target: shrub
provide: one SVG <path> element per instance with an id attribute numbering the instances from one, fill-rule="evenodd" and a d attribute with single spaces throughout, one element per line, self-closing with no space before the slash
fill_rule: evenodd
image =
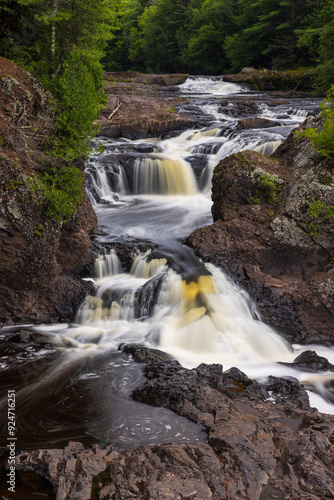
<path id="1" fill-rule="evenodd" d="M 296 132 L 295 136 L 297 139 L 306 138 L 311 139 L 314 149 L 323 156 L 329 158 L 334 158 L 334 85 L 332 85 L 325 99 L 321 104 L 321 116 L 325 119 L 323 129 L 319 132 L 314 128 L 307 128 L 301 132 Z"/>
<path id="2" fill-rule="evenodd" d="M 58 169 L 51 168 L 42 175 L 37 174 L 32 178 L 27 178 L 27 185 L 34 191 L 40 194 L 43 198 L 40 205 L 41 211 L 45 213 L 46 217 L 56 222 L 60 223 L 68 221 L 75 211 L 77 205 L 82 199 L 82 190 L 83 172 L 74 167 L 62 167 Z"/>

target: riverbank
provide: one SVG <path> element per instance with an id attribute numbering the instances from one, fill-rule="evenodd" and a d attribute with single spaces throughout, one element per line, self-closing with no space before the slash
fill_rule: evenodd
<path id="1" fill-rule="evenodd" d="M 90 264 L 91 233 L 95 230 L 97 221 L 95 213 L 86 194 L 84 178 L 82 173 L 82 196 L 75 212 L 66 223 L 56 220 L 45 213 L 46 202 L 40 190 L 32 188 L 28 181 L 29 177 L 36 175 L 43 176 L 48 169 L 64 167 L 64 161 L 47 153 L 46 140 L 54 131 L 56 126 L 56 117 L 49 105 L 50 95 L 34 77 L 9 60 L 0 58 L 0 213 L 0 322 L 2 326 L 18 323 L 61 321 L 73 319 L 76 311 L 91 286 L 81 280 L 82 272 Z M 81 160 L 72 165 L 83 173 L 85 163 Z M 61 206 L 61 198 L 56 201 Z"/>
<path id="2" fill-rule="evenodd" d="M 192 126 L 193 118 L 178 113 L 179 106 L 186 102 L 186 98 L 182 99 L 179 95 L 174 97 L 172 93 L 176 91 L 176 86 L 184 82 L 188 78 L 186 74 L 156 75 L 149 75 L 129 71 L 125 72 L 104 73 L 105 91 L 108 97 L 107 108 L 101 112 L 99 121 L 100 125 L 100 135 L 113 138 L 120 137 L 131 139 L 136 139 L 152 137 L 157 137 L 166 132 L 188 128 Z"/>

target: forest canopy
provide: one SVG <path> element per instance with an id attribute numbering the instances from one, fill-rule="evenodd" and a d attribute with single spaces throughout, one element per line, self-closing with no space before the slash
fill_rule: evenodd
<path id="1" fill-rule="evenodd" d="M 334 0 L 0 0 L 0 55 L 13 60 L 35 75 L 54 96 L 53 108 L 58 112 L 57 133 L 51 140 L 50 149 L 62 157 L 72 160 L 85 152 L 87 140 L 94 132 L 93 124 L 106 100 L 103 88 L 103 69 L 114 71 L 131 69 L 146 72 L 187 72 L 195 74 L 221 74 L 240 71 L 245 66 L 272 69 L 284 69 L 302 66 L 316 68 L 316 81 L 318 89 L 325 93 L 334 81 Z"/>
<path id="2" fill-rule="evenodd" d="M 103 89 L 103 70 L 100 60 L 103 56 L 107 41 L 112 38 L 111 26 L 113 25 L 114 12 L 109 0 L 0 0 L 0 55 L 13 60 L 32 73 L 51 92 L 55 99 L 50 104 L 57 113 L 57 134 L 50 138 L 49 150 L 65 159 L 72 160 L 85 153 L 87 146 L 87 140 L 94 132 L 93 122 L 98 116 L 100 109 L 104 106 L 106 99 Z"/>
<path id="3" fill-rule="evenodd" d="M 317 68 L 318 87 L 325 92 L 334 80 L 334 0 L 114 0 L 113 8 L 115 16 L 113 28 L 114 38 L 109 42 L 107 52 L 103 62 L 106 69 L 112 71 L 131 69 L 149 72 L 173 72 L 186 71 L 190 73 L 220 74 L 239 71 L 246 66 L 252 66 L 256 68 L 283 69 L 300 66 Z"/>

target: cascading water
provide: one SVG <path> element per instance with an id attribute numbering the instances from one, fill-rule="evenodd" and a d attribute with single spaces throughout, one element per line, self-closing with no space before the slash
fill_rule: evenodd
<path id="1" fill-rule="evenodd" d="M 182 92 L 204 94 L 224 95 L 228 95 L 242 92 L 242 86 L 238 85 L 232 83 L 224 82 L 223 77 L 216 77 L 202 76 L 200 77 L 190 77 L 182 84 L 179 87 Z"/>
<path id="2" fill-rule="evenodd" d="M 180 360 L 185 366 L 192 367 L 203 363 L 222 363 L 225 369 L 235 365 L 252 378 L 262 379 L 269 375 L 292 376 L 305 383 L 311 391 L 311 402 L 323 411 L 334 413 L 333 397 L 328 387 L 334 374 L 311 374 L 281 365 L 279 361 L 290 362 L 308 346 L 291 346 L 262 321 L 254 303 L 216 267 L 210 264 L 204 265 L 181 241 L 195 229 L 211 223 L 210 196 L 212 170 L 219 160 L 232 153 L 248 149 L 270 154 L 302 120 L 308 112 L 298 108 L 296 103 L 284 103 L 271 108 L 254 100 L 260 114 L 280 123 L 268 129 L 237 130 L 237 102 L 231 98 L 223 110 L 218 100 L 222 94 L 233 93 L 235 100 L 243 88 L 216 78 L 199 77 L 187 80 L 179 89 L 193 97 L 192 108 L 196 107 L 208 121 L 208 126 L 184 132 L 177 136 L 163 140 L 129 141 L 102 139 L 107 149 L 101 156 L 92 156 L 87 165 L 87 186 L 102 230 L 97 240 L 104 249 L 95 261 L 94 291 L 79 308 L 76 324 L 34 327 L 35 331 L 43 332 L 53 349 L 32 356 L 37 368 L 29 378 L 29 383 L 19 386 L 17 397 L 25 418 L 20 421 L 21 446 L 28 446 L 32 438 L 34 446 L 66 442 L 72 438 L 89 441 L 110 440 L 121 448 L 129 449 L 139 445 L 167 442 L 188 442 L 204 439 L 196 424 L 187 423 L 167 410 L 149 408 L 129 400 L 130 393 L 143 382 L 140 365 L 133 363 L 130 356 L 117 350 L 124 343 L 138 343 L 163 350 Z M 129 247 L 127 267 L 121 264 L 117 251 L 118 245 Z M 334 363 L 333 349 L 318 346 L 310 347 Z M 197 93 L 210 94 L 212 101 L 198 99 Z M 75 411 L 68 401 L 78 398 Z M 43 400 L 43 391 L 49 399 Z M 83 418 L 84 407 L 88 416 Z M 141 244 L 146 250 L 138 250 Z"/>
<path id="3" fill-rule="evenodd" d="M 134 179 L 134 193 L 139 194 L 175 195 L 190 194 L 195 194 L 197 191 L 196 183 L 190 165 L 181 159 L 175 159 L 168 157 L 162 158 L 147 158 L 135 160 L 133 173 Z"/>

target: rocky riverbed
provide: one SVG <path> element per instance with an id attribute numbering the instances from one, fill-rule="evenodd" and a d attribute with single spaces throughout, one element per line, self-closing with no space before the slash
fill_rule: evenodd
<path id="1" fill-rule="evenodd" d="M 311 408 L 304 388 L 297 381 L 271 377 L 264 386 L 252 380 L 235 368 L 222 373 L 221 365 L 200 365 L 197 369 L 187 370 L 174 361 L 164 360 L 147 350 L 134 347 L 132 351 L 136 358 L 145 360 L 144 372 L 147 382 L 133 393 L 134 399 L 150 405 L 165 407 L 204 427 L 208 437 L 207 443 L 181 445 L 171 444 L 139 448 L 132 452 L 120 453 L 113 451 L 112 445 L 85 448 L 79 443 L 70 442 L 65 449 L 38 450 L 20 453 L 17 458 L 17 471 L 33 471 L 52 482 L 57 499 L 122 499 L 139 498 L 166 499 L 170 498 L 223 499 L 304 499 L 321 500 L 334 498 L 334 419 Z"/>
<path id="2" fill-rule="evenodd" d="M 300 372 L 306 381 L 322 375 L 327 398 L 333 392 L 332 363 L 305 346 L 297 356 L 284 341 L 279 341 L 259 320 L 258 312 L 286 338 L 295 343 L 333 344 L 333 230 L 331 218 L 311 210 L 316 199 L 333 206 L 333 163 L 318 156 L 306 141 L 297 142 L 292 133 L 270 159 L 254 151 L 243 151 L 223 159 L 214 169 L 212 194 L 214 223 L 210 225 L 199 209 L 188 218 L 199 226 L 185 241 L 203 261 L 218 265 L 257 301 L 258 309 L 249 309 L 249 299 L 241 303 L 255 328 L 249 342 L 255 344 L 260 327 L 292 360 L 275 364 L 295 374 L 286 378 L 270 375 L 257 382 L 237 368 L 205 363 L 188 370 L 167 353 L 136 344 L 124 345 L 122 335 L 109 343 L 108 333 L 117 331 L 117 320 L 110 328 L 108 310 L 123 313 L 121 329 L 131 308 L 135 311 L 130 332 L 141 331 L 157 303 L 161 288 L 168 282 L 165 274 L 153 274 L 167 263 L 177 272 L 182 273 L 185 298 L 178 298 L 182 311 L 179 327 L 180 336 L 192 313 L 205 320 L 211 314 L 208 295 L 218 295 L 209 278 L 213 271 L 196 261 L 180 242 L 171 249 L 179 251 L 174 258 L 164 239 L 168 232 L 180 239 L 185 208 L 177 216 L 181 230 L 169 227 L 167 218 L 162 235 L 153 224 L 141 239 L 137 235 L 140 211 L 152 218 L 145 205 L 125 204 L 126 195 L 112 191 L 116 173 L 128 172 L 135 154 L 144 164 L 149 154 L 161 151 L 161 143 L 130 144 L 126 141 L 106 143 L 107 150 L 100 166 L 107 179 L 108 192 L 91 193 L 91 199 L 101 207 L 98 248 L 104 253 L 98 261 L 103 289 L 103 266 L 109 267 L 109 279 L 116 277 L 116 294 L 120 304 L 115 305 L 114 290 L 91 297 L 80 312 L 92 314 L 93 323 L 82 322 L 69 328 L 1 330 L 5 390 L 17 384 L 17 415 L 21 442 L 38 439 L 39 445 L 16 445 L 17 496 L 11 498 L 101 499 L 161 499 L 176 498 L 248 500 L 285 499 L 320 500 L 334 498 L 334 418 L 311 407 L 308 393 L 297 378 Z M 5 61 L 1 85 L 2 183 L 3 195 L 1 236 L 3 319 L 9 322 L 72 319 L 80 302 L 93 285 L 80 279 L 92 269 L 91 236 L 97 219 L 86 195 L 70 223 L 62 228 L 50 225 L 38 235 L 34 234 L 41 223 L 37 199 L 30 199 L 21 179 L 39 168 L 32 150 L 45 158 L 40 135 L 35 133 L 46 123 L 53 123 L 36 82 L 19 68 Z M 121 135 L 130 140 L 177 132 L 185 127 L 205 127 L 204 134 L 212 134 L 212 118 L 198 112 L 198 108 L 177 92 L 175 85 L 184 82 L 186 75 L 145 75 L 130 72 L 105 75 L 109 104 L 100 117 L 101 133 L 110 138 Z M 235 131 L 278 128 L 289 116 L 279 118 L 257 117 L 259 107 L 255 99 L 240 96 L 232 102 L 231 97 L 221 97 L 214 108 L 216 115 L 235 119 L 222 132 L 233 139 Z M 148 444 L 162 437 L 150 435 L 154 413 L 159 408 L 167 438 L 163 444 Z M 207 163 L 200 149 L 190 157 L 199 187 Z M 121 295 L 122 282 L 143 280 L 147 280 L 136 296 Z M 3 449 L 1 495 L 8 495 L 4 477 L 8 472 L 7 453 Z M 266 109 L 277 109 L 286 102 L 265 95 Z M 120 165 L 108 171 L 114 152 L 121 153 Z M 154 198 L 153 213 L 160 225 L 162 210 Z M 138 432 L 146 445 L 128 445 Z M 321 127 L 320 119 L 310 117 L 305 125 Z M 195 272 L 202 273 L 196 287 L 192 280 Z M 131 232 L 122 239 L 122 230 L 130 224 Z M 105 310 L 95 325 L 94 318 L 102 311 L 101 300 Z M 124 426 L 127 440 L 117 434 Z M 13 115 L 13 100 L 21 105 Z M 98 188 L 97 172 L 91 175 Z M 238 292 L 231 286 L 234 301 Z M 7 401 L 4 392 L 1 411 Z M 142 302 L 134 308 L 133 304 L 139 298 Z M 204 97 L 203 105 L 212 109 Z M 153 250 L 148 260 L 145 252 Z M 119 263 L 114 253 L 119 250 Z"/>

